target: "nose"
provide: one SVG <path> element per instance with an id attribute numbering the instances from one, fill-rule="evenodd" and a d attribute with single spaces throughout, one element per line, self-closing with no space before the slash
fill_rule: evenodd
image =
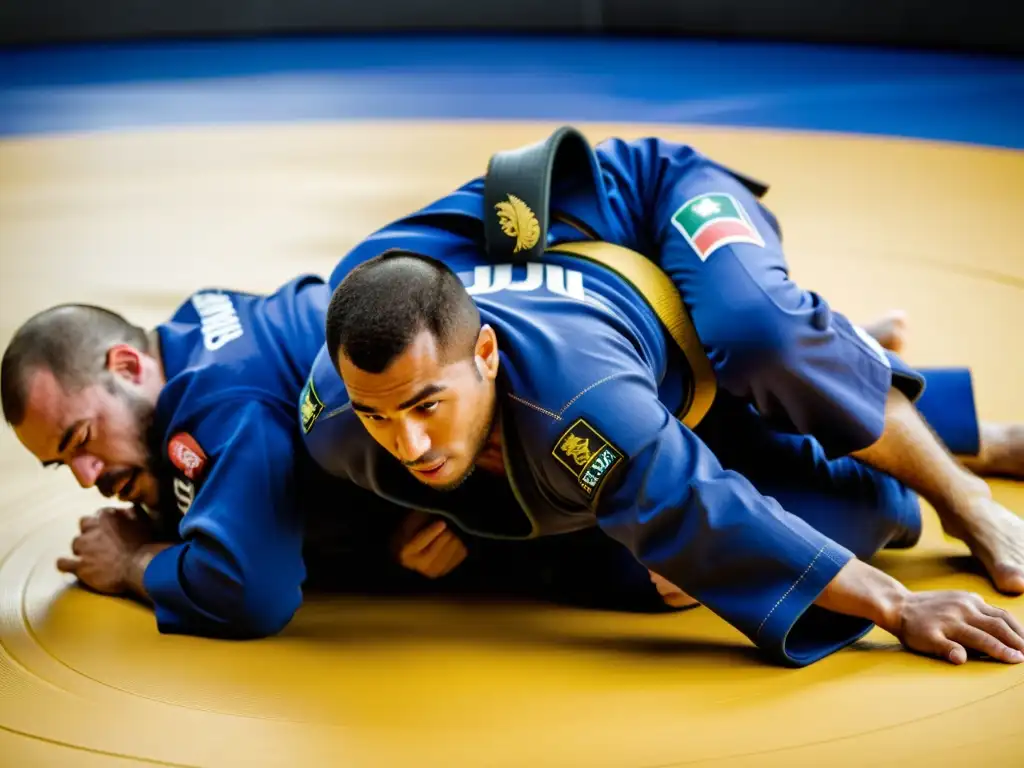
<path id="1" fill-rule="evenodd" d="M 104 463 L 99 459 L 89 455 L 80 455 L 71 460 L 70 467 L 78 483 L 84 488 L 89 488 L 94 486 L 98 478 L 101 476 L 104 469 Z"/>
<path id="2" fill-rule="evenodd" d="M 422 425 L 413 419 L 404 419 L 399 426 L 396 435 L 396 450 L 400 459 L 404 462 L 414 462 L 427 453 L 431 445 L 430 439 Z"/>

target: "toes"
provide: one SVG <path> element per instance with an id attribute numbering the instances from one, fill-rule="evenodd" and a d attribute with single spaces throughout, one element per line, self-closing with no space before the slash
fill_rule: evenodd
<path id="1" fill-rule="evenodd" d="M 1003 593 L 1017 595 L 1024 594 L 1024 570 L 1011 566 L 995 566 L 993 573 L 993 580 L 997 588 Z"/>

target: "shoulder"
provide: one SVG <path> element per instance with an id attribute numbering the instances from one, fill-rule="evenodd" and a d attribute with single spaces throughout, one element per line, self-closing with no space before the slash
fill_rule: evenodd
<path id="1" fill-rule="evenodd" d="M 197 408 L 183 409 L 171 423 L 167 431 L 168 445 L 172 443 L 175 435 L 184 433 L 196 441 L 207 455 L 215 457 L 225 452 L 244 448 L 250 453 L 276 453 L 293 450 L 299 441 L 293 422 L 277 404 L 246 396 L 238 395 L 209 399 Z"/>
<path id="2" fill-rule="evenodd" d="M 318 353 L 299 398 L 297 418 L 302 440 L 310 456 L 323 470 L 340 477 L 349 476 L 352 462 L 358 461 L 362 452 L 373 451 L 375 444 L 352 410 L 349 396 L 342 380 L 334 368 L 324 345 Z"/>
<path id="3" fill-rule="evenodd" d="M 218 497 L 221 493 L 236 494 L 240 485 L 252 486 L 272 472 L 275 478 L 289 478 L 299 443 L 293 424 L 286 419 L 280 409 L 254 399 L 226 397 L 216 401 L 209 401 L 201 408 L 180 409 L 169 424 L 160 447 L 161 507 L 165 512 L 172 505 L 183 515 L 189 512 L 200 491 L 206 489 L 203 498 Z"/>
<path id="4" fill-rule="evenodd" d="M 508 397 L 515 402 L 528 403 L 534 411 L 560 414 L 590 391 L 624 376 L 653 377 L 653 372 L 633 328 L 610 308 L 607 299 L 591 292 L 584 301 L 570 301 L 561 296 L 535 298 L 527 292 L 505 296 L 501 302 L 480 301 L 482 319 L 493 325 L 498 333 L 502 375 Z"/>
<path id="5" fill-rule="evenodd" d="M 382 227 L 359 243 L 341 259 L 330 275 L 328 282 L 331 290 L 335 289 L 349 272 L 362 263 L 388 250 L 406 249 L 443 261 L 455 270 L 472 268 L 478 261 L 483 243 L 483 220 L 485 215 L 483 201 L 483 180 L 478 177 L 449 194 Z"/>
<path id="6" fill-rule="evenodd" d="M 556 495 L 589 503 L 614 468 L 638 453 L 664 419 L 665 407 L 660 403 L 655 375 L 636 350 L 621 337 L 610 336 L 602 339 L 561 343 L 555 351 L 549 347 L 535 358 L 528 377 L 522 367 L 505 373 L 508 383 L 502 394 L 502 418 L 511 420 L 517 448 L 538 474 L 538 481 Z"/>

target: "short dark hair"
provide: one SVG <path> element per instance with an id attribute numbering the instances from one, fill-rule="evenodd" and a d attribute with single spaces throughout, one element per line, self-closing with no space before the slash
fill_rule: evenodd
<path id="1" fill-rule="evenodd" d="M 88 304 L 61 304 L 38 313 L 27 320 L 16 332 L 4 353 L 0 370 L 0 397 L 6 423 L 16 426 L 24 420 L 27 404 L 29 374 L 38 370 L 50 370 L 64 390 L 74 391 L 95 382 L 106 367 L 106 350 L 118 343 L 130 344 L 143 352 L 148 352 L 148 336 L 145 330 L 130 323 L 122 316 L 108 309 Z"/>
<path id="2" fill-rule="evenodd" d="M 418 334 L 425 330 L 432 334 L 449 360 L 472 356 L 480 326 L 479 311 L 458 276 L 446 265 L 432 258 L 404 251 L 387 251 L 354 268 L 334 290 L 326 316 L 326 346 L 336 368 L 341 350 L 359 369 L 372 373 L 382 373 L 409 345 Z"/>

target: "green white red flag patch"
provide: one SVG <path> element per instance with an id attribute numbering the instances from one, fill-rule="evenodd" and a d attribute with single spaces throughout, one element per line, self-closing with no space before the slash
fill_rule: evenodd
<path id="1" fill-rule="evenodd" d="M 689 199 L 673 214 L 672 223 L 704 262 L 718 248 L 735 243 L 746 243 L 762 247 L 765 245 L 755 226 L 739 202 L 731 195 L 724 193 L 707 193 Z"/>

